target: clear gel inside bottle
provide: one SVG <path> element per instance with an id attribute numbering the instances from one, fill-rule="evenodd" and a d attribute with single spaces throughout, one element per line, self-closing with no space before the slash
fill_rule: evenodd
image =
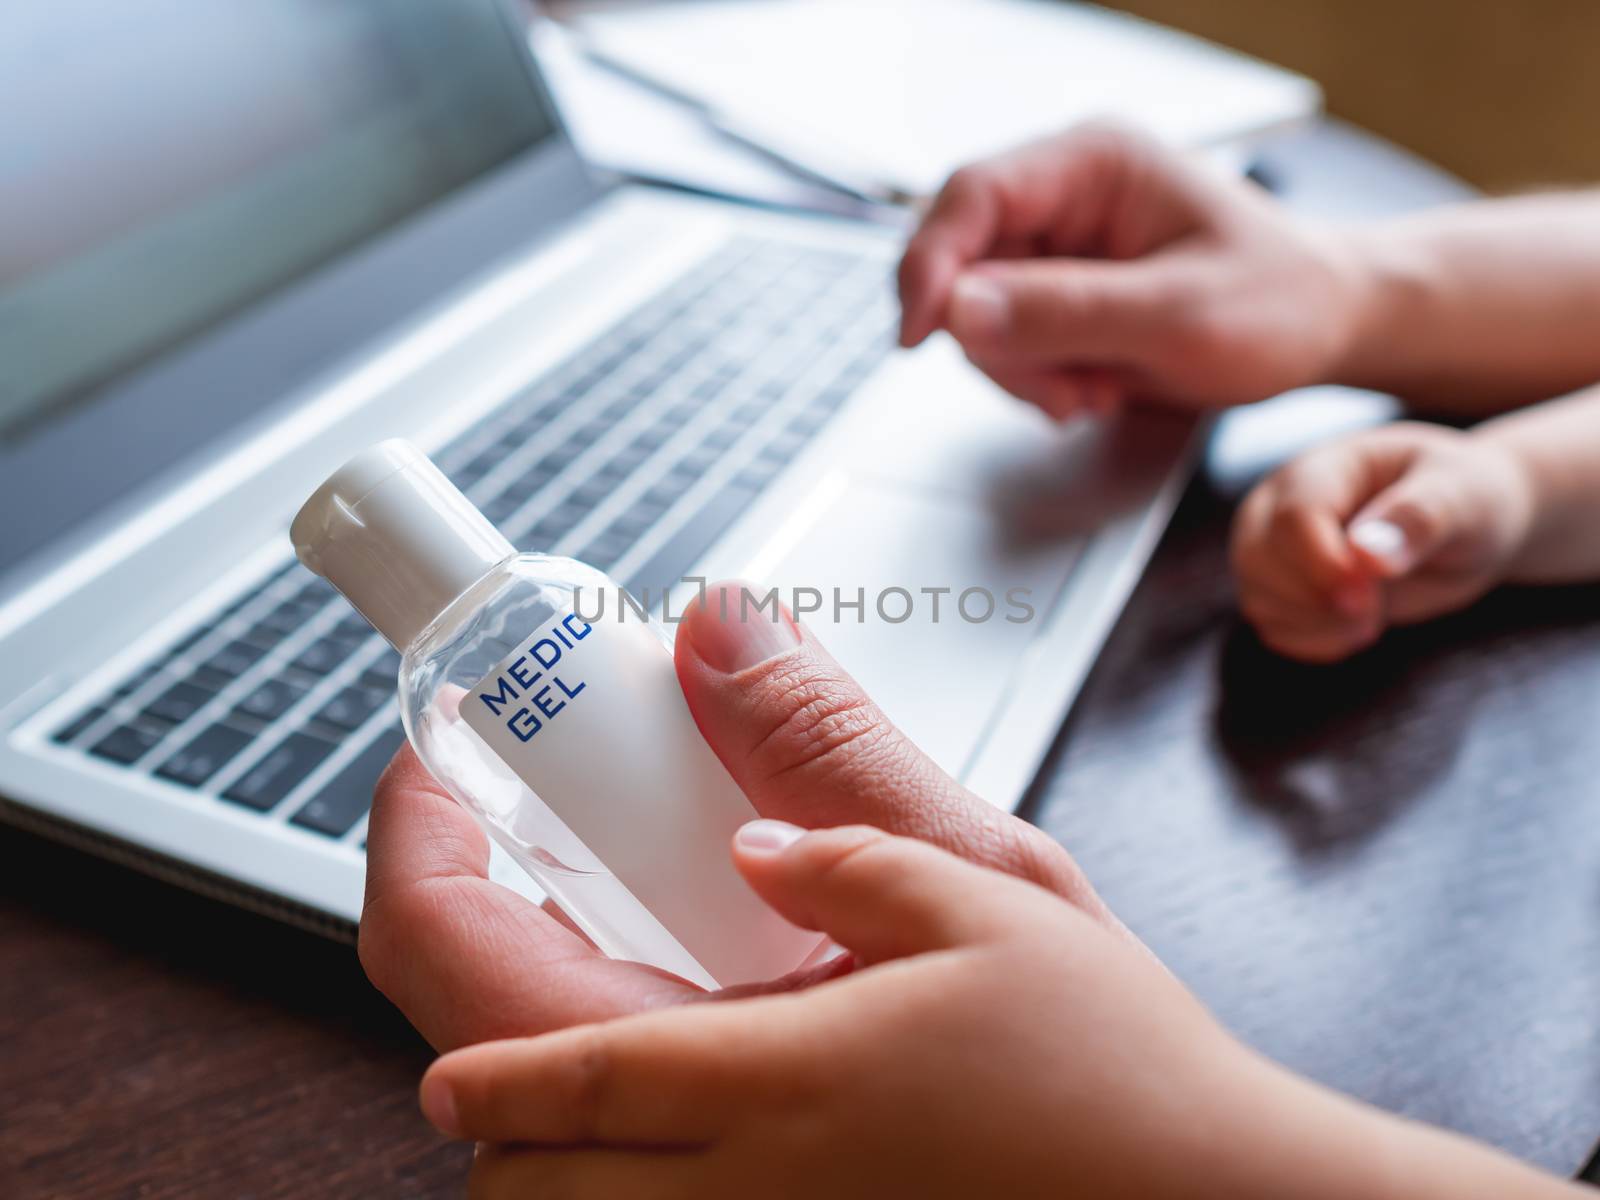
<path id="1" fill-rule="evenodd" d="M 606 575 L 571 559 L 517 553 L 417 449 L 394 440 L 357 456 L 320 488 L 297 517 L 292 535 L 303 562 L 329 579 L 402 653 L 399 687 L 404 727 L 422 763 L 605 954 L 660 967 L 707 987 L 772 978 L 800 965 L 817 950 L 820 938 L 782 922 L 738 877 L 729 857 L 730 835 L 755 812 L 700 737 L 678 688 L 667 631 L 621 601 L 622 592 Z"/>

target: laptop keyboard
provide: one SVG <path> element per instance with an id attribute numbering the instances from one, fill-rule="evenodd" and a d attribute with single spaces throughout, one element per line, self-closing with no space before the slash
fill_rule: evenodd
<path id="1" fill-rule="evenodd" d="M 883 263 L 853 254 L 741 237 L 730 242 L 454 439 L 434 456 L 441 467 L 520 548 L 572 555 L 614 575 L 638 596 L 660 597 L 819 433 L 889 348 L 893 315 Z M 291 561 L 130 675 L 51 734 L 58 745 L 334 840 L 351 835 L 367 812 L 375 780 L 403 739 L 395 696 L 399 657 L 326 583 Z"/>

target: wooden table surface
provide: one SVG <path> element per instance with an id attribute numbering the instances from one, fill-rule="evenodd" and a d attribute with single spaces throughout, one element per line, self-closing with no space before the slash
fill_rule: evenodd
<path id="1" fill-rule="evenodd" d="M 1359 661 L 1333 669 L 1296 668 L 1267 655 L 1237 623 L 1222 551 L 1232 498 L 1198 479 L 1088 685 L 1025 812 L 1073 848 L 1112 904 L 1239 1034 L 1294 1067 L 1380 1104 L 1473 1133 L 1559 1171 L 1576 1170 L 1600 1129 L 1600 589 L 1505 594 L 1456 619 L 1391 638 Z M 429 1051 L 363 979 L 351 948 L 325 942 L 17 832 L 1 831 L 0 864 L 0 1196 L 167 1198 L 449 1197 L 460 1194 L 469 1154 L 428 1131 L 413 1100 Z M 1311 207 L 1358 212 L 1442 198 L 1450 188 L 1348 131 L 1326 129 L 1285 149 L 1282 164 Z"/>

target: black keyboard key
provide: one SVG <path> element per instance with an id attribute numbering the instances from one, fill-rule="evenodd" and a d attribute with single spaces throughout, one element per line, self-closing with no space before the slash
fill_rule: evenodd
<path id="1" fill-rule="evenodd" d="M 327 635 L 343 641 L 362 642 L 375 635 L 373 627 L 356 611 L 348 611 L 334 625 Z"/>
<path id="2" fill-rule="evenodd" d="M 604 487 L 608 494 L 627 478 L 632 469 L 612 460 L 599 467 L 593 474 L 592 481 Z"/>
<path id="3" fill-rule="evenodd" d="M 275 648 L 293 630 L 284 630 L 264 619 L 251 626 L 241 635 L 244 640 L 266 651 Z"/>
<path id="4" fill-rule="evenodd" d="M 307 686 L 286 679 L 269 679 L 252 691 L 235 706 L 233 712 L 263 722 L 269 722 L 279 717 L 310 690 Z"/>
<path id="5" fill-rule="evenodd" d="M 104 715 L 107 710 L 103 707 L 95 706 L 82 712 L 65 725 L 55 731 L 51 736 L 51 740 L 60 744 L 68 743 L 77 738 Z"/>
<path id="6" fill-rule="evenodd" d="M 284 798 L 333 751 L 334 745 L 328 741 L 304 733 L 296 732 L 288 735 L 248 769 L 222 793 L 226 799 L 260 811 L 269 810 Z"/>
<path id="7" fill-rule="evenodd" d="M 281 635 L 293 633 L 303 627 L 320 609 L 321 605 L 309 605 L 296 600 L 288 600 L 281 603 L 260 618 L 257 627 L 272 630 Z"/>
<path id="8" fill-rule="evenodd" d="M 176 683 L 150 703 L 143 711 L 143 715 L 169 724 L 179 724 L 189 719 L 215 695 L 214 691 L 187 680 Z"/>
<path id="9" fill-rule="evenodd" d="M 337 594 L 331 584 L 319 576 L 310 576 L 307 582 L 302 585 L 294 595 L 294 599 L 314 610 L 320 608 Z"/>
<path id="10" fill-rule="evenodd" d="M 391 698 L 391 693 L 363 687 L 349 687 L 340 691 L 315 713 L 313 719 L 341 730 L 352 731 L 358 728 Z"/>
<path id="11" fill-rule="evenodd" d="M 601 570 L 607 570 L 616 563 L 631 544 L 631 539 L 617 538 L 603 535 L 589 543 L 577 554 L 580 560 Z"/>
<path id="12" fill-rule="evenodd" d="M 471 481 L 480 479 L 494 469 L 502 460 L 503 454 L 499 447 L 492 446 L 465 465 L 456 473 Z"/>
<path id="13" fill-rule="evenodd" d="M 371 686 L 388 690 L 392 695 L 396 689 L 401 656 L 391 648 L 386 648 L 380 656 L 364 670 L 361 678 L 363 682 Z"/>
<path id="14" fill-rule="evenodd" d="M 513 495 L 524 501 L 537 492 L 555 478 L 557 471 L 536 465 L 517 478 L 507 490 L 507 495 Z"/>
<path id="15" fill-rule="evenodd" d="M 762 448 L 760 452 L 761 456 L 774 459 L 782 463 L 786 464 L 805 447 L 809 439 L 784 429 L 772 437 Z"/>
<path id="16" fill-rule="evenodd" d="M 249 670 L 267 652 L 263 648 L 241 640 L 233 640 L 212 654 L 202 665 L 201 669 L 224 679 L 233 679 Z"/>
<path id="17" fill-rule="evenodd" d="M 98 757 L 129 766 L 142 757 L 160 740 L 161 735 L 143 727 L 125 725 L 111 731 L 90 748 L 90 753 Z"/>
<path id="18" fill-rule="evenodd" d="M 117 698 L 127 696 L 145 685 L 156 674 L 156 667 L 147 664 L 134 674 L 124 679 L 112 690 L 111 695 Z"/>
<path id="19" fill-rule="evenodd" d="M 650 457 L 649 452 L 632 446 L 624 446 L 611 457 L 602 469 L 608 473 L 613 473 L 619 477 L 625 477 L 632 474 L 638 467 Z"/>
<path id="20" fill-rule="evenodd" d="M 637 539 L 657 521 L 662 510 L 649 506 L 636 504 L 614 520 L 607 526 L 603 536 L 619 540 L 625 545 L 630 544 Z"/>
<path id="21" fill-rule="evenodd" d="M 773 458 L 758 458 L 743 468 L 736 474 L 734 483 L 758 491 L 766 486 L 783 468 L 785 464 Z"/>
<path id="22" fill-rule="evenodd" d="M 808 439 L 815 435 L 827 421 L 830 413 L 808 408 L 795 415 L 788 423 L 786 427 L 789 432 L 801 438 Z"/>
<path id="23" fill-rule="evenodd" d="M 480 510 L 489 521 L 498 525 L 513 515 L 525 502 L 525 497 L 521 495 L 501 494 L 482 505 Z"/>
<path id="24" fill-rule="evenodd" d="M 537 540 L 544 542 L 554 541 L 568 532 L 586 516 L 590 510 L 582 505 L 567 502 L 560 505 L 538 521 L 532 531 Z"/>
<path id="25" fill-rule="evenodd" d="M 190 631 L 167 648 L 167 657 L 175 657 L 190 649 L 209 634 L 215 626 L 209 623 L 204 623 Z"/>
<path id="26" fill-rule="evenodd" d="M 291 666 L 314 676 L 324 676 L 335 669 L 348 658 L 355 648 L 351 642 L 335 637 L 325 636 L 306 646 L 294 659 Z"/>
<path id="27" fill-rule="evenodd" d="M 629 445 L 636 450 L 648 453 L 657 449 L 667 441 L 669 433 L 652 426 L 637 434 Z"/>
<path id="28" fill-rule="evenodd" d="M 570 502 L 581 505 L 586 509 L 591 509 L 601 503 L 610 496 L 615 484 L 597 477 L 586 481 L 575 488 L 570 497 Z"/>
<path id="29" fill-rule="evenodd" d="M 677 502 L 692 481 L 692 477 L 687 473 L 673 473 L 646 491 L 637 504 L 657 512 L 664 511 Z"/>
<path id="30" fill-rule="evenodd" d="M 637 597 L 642 596 L 644 588 L 649 588 L 652 598 L 661 596 L 663 588 L 679 581 L 685 573 L 737 519 L 756 497 L 757 491 L 734 482 L 727 485 L 709 499 L 626 583 L 627 590 Z"/>
<path id="31" fill-rule="evenodd" d="M 214 775 L 252 740 L 252 735 L 219 723 L 211 726 L 191 740 L 156 769 L 155 774 L 159 777 L 191 787 L 197 788 Z"/>
<path id="32" fill-rule="evenodd" d="M 815 396 L 808 402 L 814 411 L 832 414 L 842 407 L 851 394 L 851 389 L 846 388 L 842 389 L 835 386 L 831 386 Z"/>
<path id="33" fill-rule="evenodd" d="M 748 401 L 735 407 L 726 418 L 727 422 L 743 426 L 749 426 L 760 420 L 770 409 L 770 405 L 763 401 Z"/>
<path id="34" fill-rule="evenodd" d="M 369 809 L 377 779 L 404 739 L 398 731 L 387 730 L 358 755 L 291 818 L 291 823 L 333 837 L 341 836 L 354 826 Z"/>
<path id="35" fill-rule="evenodd" d="M 566 392 L 562 392 L 541 403 L 530 415 L 529 418 L 518 424 L 517 429 L 529 438 L 541 430 L 543 426 L 561 415 L 573 403 L 573 397 Z"/>
<path id="36" fill-rule="evenodd" d="M 680 458 L 674 469 L 674 473 L 683 476 L 697 478 L 718 461 L 722 454 L 717 448 L 704 444 L 693 447 Z"/>

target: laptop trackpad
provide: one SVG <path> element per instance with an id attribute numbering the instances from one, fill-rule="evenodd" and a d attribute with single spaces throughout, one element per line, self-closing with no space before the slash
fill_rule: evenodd
<path id="1" fill-rule="evenodd" d="M 825 479 L 794 512 L 800 520 L 788 523 L 740 574 L 781 587 L 784 601 L 818 609 L 797 614 L 902 729 L 949 772 L 959 775 L 979 742 L 1019 659 L 1049 612 L 1082 547 L 1079 538 L 1019 543 L 979 500 L 954 493 L 920 492 L 837 474 Z"/>

